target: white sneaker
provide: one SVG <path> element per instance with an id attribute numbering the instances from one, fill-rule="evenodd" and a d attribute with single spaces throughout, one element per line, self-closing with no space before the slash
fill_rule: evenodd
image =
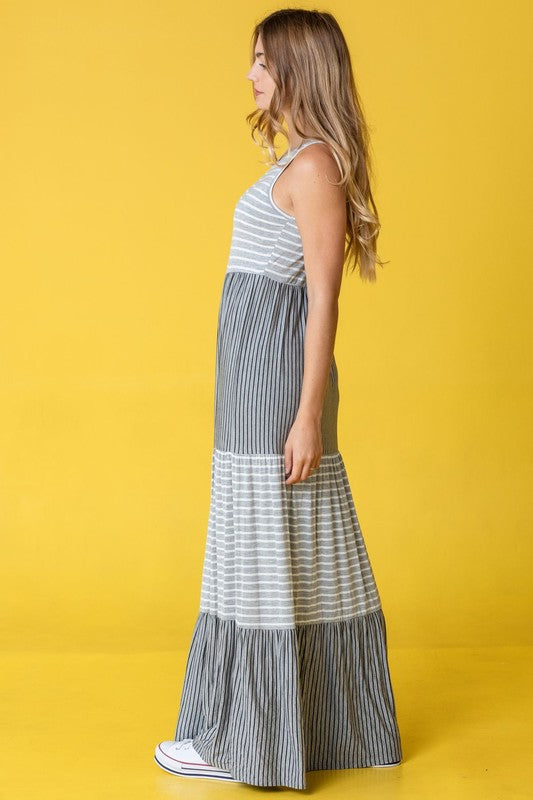
<path id="1" fill-rule="evenodd" d="M 384 764 L 382 764 L 372 765 L 372 767 L 378 768 L 391 767 L 399 765 L 402 761 L 395 761 L 397 762 L 392 762 Z"/>
<path id="2" fill-rule="evenodd" d="M 227 781 L 238 782 L 229 771 L 221 769 L 205 762 L 201 756 L 192 746 L 192 739 L 176 740 L 160 742 L 155 748 L 154 759 L 162 769 L 173 774 L 191 777 L 201 777 Z"/>

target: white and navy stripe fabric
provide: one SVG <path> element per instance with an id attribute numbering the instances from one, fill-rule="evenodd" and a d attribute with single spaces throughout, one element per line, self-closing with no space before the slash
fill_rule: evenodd
<path id="1" fill-rule="evenodd" d="M 362 767 L 402 760 L 402 752 L 387 658 L 386 627 L 379 594 L 359 523 L 343 459 L 337 443 L 338 375 L 334 357 L 331 364 L 322 417 L 323 455 L 318 469 L 303 482 L 287 486 L 284 474 L 284 445 L 298 409 L 303 377 L 303 355 L 308 304 L 302 242 L 295 219 L 275 205 L 272 194 L 273 183 L 300 150 L 320 140 L 310 139 L 288 152 L 239 198 L 235 209 L 232 242 L 222 289 L 217 338 L 211 497 L 198 618 L 193 629 L 174 739 L 192 738 L 194 748 L 210 764 L 230 771 L 237 780 L 254 785 L 306 789 L 306 771 Z"/>
<path id="2" fill-rule="evenodd" d="M 243 454 L 281 454 L 298 409 L 303 378 L 305 326 L 308 304 L 305 285 L 285 284 L 245 270 L 232 271 L 226 274 L 219 316 L 216 368 L 214 451 Z M 334 357 L 330 370 L 322 417 L 322 433 L 324 453 L 337 453 L 338 376 Z"/>
<path id="3" fill-rule="evenodd" d="M 233 619 L 238 626 L 286 629 L 296 625 L 338 621 L 379 609 L 380 601 L 350 492 L 341 453 L 324 455 L 318 470 L 307 479 L 288 488 L 284 482 L 283 465 L 277 455 L 243 455 L 215 451 L 212 472 L 212 502 L 210 510 L 200 605 L 203 610 L 222 619 Z"/>
<path id="4" fill-rule="evenodd" d="M 318 140 L 307 139 L 297 148 L 288 152 L 241 195 L 236 205 L 233 220 L 233 232 L 227 269 L 227 273 L 244 271 L 259 275 L 265 275 L 284 284 L 300 286 L 305 286 L 305 273 L 301 237 L 294 217 L 281 210 L 274 202 L 272 194 L 275 181 L 300 150 Z"/>

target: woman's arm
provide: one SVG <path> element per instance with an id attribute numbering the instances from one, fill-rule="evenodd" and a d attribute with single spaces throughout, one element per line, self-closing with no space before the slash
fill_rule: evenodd
<path id="1" fill-rule="evenodd" d="M 346 229 L 345 188 L 332 185 L 327 180 L 338 181 L 340 174 L 337 164 L 326 145 L 307 147 L 293 160 L 291 180 L 288 188 L 294 214 L 302 239 L 307 286 L 308 306 L 305 340 L 303 381 L 299 409 L 285 447 L 285 473 L 290 473 L 287 485 L 305 479 L 310 475 L 310 467 L 318 467 L 322 454 L 321 420 L 325 395 L 333 356 L 338 317 L 338 300 L 342 278 Z"/>

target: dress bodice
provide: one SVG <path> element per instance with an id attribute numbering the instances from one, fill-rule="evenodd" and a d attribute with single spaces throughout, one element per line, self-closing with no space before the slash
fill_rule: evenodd
<path id="1" fill-rule="evenodd" d="M 300 151 L 309 145 L 322 141 L 317 139 L 306 139 L 297 147 L 288 151 L 239 197 L 234 212 L 232 238 L 226 272 L 243 271 L 265 274 L 276 281 L 298 285 L 305 285 L 306 281 L 301 237 L 295 218 L 278 207 L 274 202 L 272 195 L 273 187 L 278 177 Z"/>

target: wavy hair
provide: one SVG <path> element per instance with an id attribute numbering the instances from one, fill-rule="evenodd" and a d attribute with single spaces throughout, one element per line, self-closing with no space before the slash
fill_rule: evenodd
<path id="1" fill-rule="evenodd" d="M 370 184 L 372 174 L 369 151 L 369 134 L 355 82 L 347 44 L 337 21 L 331 13 L 295 8 L 286 8 L 271 13 L 256 25 L 252 34 L 250 64 L 254 63 L 257 38 L 261 36 L 266 66 L 276 86 L 268 109 L 256 109 L 245 118 L 251 126 L 251 135 L 254 142 L 258 133 L 262 150 L 267 151 L 270 165 L 277 163 L 274 141 L 278 133 L 289 139 L 282 123 L 284 106 L 289 109 L 296 133 L 303 138 L 316 138 L 328 143 L 342 176 L 335 185 L 345 186 L 347 221 L 344 256 L 346 267 L 352 261 L 353 271 L 359 266 L 361 280 L 376 281 L 376 265 L 385 266 L 376 253 L 380 223 Z"/>

